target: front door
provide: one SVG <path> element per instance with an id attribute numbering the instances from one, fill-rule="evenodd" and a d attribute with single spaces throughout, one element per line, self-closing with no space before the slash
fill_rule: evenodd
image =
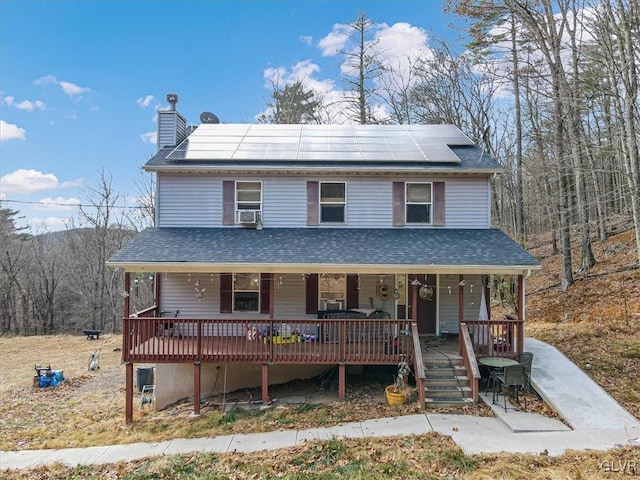
<path id="1" fill-rule="evenodd" d="M 422 274 L 418 275 L 408 275 L 407 287 L 408 299 L 407 303 L 408 313 L 408 318 L 412 319 L 413 294 L 414 288 L 410 283 L 417 278 L 423 287 L 418 287 L 417 314 L 417 324 L 419 334 L 436 334 L 437 308 L 437 301 L 438 297 L 437 293 L 436 282 L 437 276 L 434 274 L 427 275 Z"/>

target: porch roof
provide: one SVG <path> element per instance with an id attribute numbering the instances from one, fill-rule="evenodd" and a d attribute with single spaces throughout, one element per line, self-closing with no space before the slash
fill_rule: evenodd
<path id="1" fill-rule="evenodd" d="M 107 261 L 108 265 L 129 271 L 172 272 L 194 272 L 331 273 L 442 273 L 517 274 L 540 268 L 539 261 L 499 229 L 383 229 L 311 228 L 277 228 L 260 230 L 248 228 L 147 228 Z"/>

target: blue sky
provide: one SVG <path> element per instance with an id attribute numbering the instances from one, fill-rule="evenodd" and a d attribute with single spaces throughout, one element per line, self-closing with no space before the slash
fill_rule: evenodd
<path id="1" fill-rule="evenodd" d="M 97 188 L 102 170 L 113 179 L 113 187 L 127 207 L 135 206 L 136 183 L 141 181 L 140 167 L 155 151 L 155 110 L 166 107 L 165 95 L 170 92 L 179 94 L 178 110 L 193 124 L 198 124 L 200 111 L 213 111 L 224 123 L 251 122 L 263 111 L 270 94 L 269 79 L 278 74 L 282 82 L 300 79 L 326 96 L 339 95 L 341 57 L 334 52 L 344 46 L 339 24 L 351 22 L 363 11 L 377 24 L 377 34 L 387 56 L 405 57 L 413 49 L 421 50 L 430 37 L 453 39 L 456 34 L 448 25 L 454 20 L 442 14 L 443 0 L 329 1 L 61 1 L 0 0 L 0 197 L 2 206 L 18 210 L 34 233 L 63 229 L 69 217 L 76 217 L 76 203 L 86 203 L 89 188 Z"/>

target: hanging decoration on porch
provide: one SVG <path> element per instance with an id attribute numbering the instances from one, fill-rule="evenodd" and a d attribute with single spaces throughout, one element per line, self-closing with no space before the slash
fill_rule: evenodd
<path id="1" fill-rule="evenodd" d="M 420 287 L 418 292 L 419 296 L 421 299 L 431 301 L 433 297 L 433 290 L 431 286 L 425 284 Z"/>
<path id="2" fill-rule="evenodd" d="M 196 293 L 195 295 L 198 300 L 200 300 L 202 299 L 204 295 L 204 290 L 205 292 L 206 288 L 200 288 L 200 280 L 199 276 L 194 285 Z"/>
<path id="3" fill-rule="evenodd" d="M 379 287 L 378 295 L 381 300 L 386 301 L 390 299 L 391 297 L 391 292 L 389 288 L 386 284 L 381 284 Z"/>

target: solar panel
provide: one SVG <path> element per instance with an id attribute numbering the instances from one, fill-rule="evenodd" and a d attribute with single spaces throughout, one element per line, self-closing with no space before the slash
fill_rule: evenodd
<path id="1" fill-rule="evenodd" d="M 305 161 L 339 160 L 350 161 L 360 160 L 418 162 L 443 162 L 460 163 L 459 159 L 447 145 L 474 145 L 471 140 L 453 125 L 316 125 L 232 124 L 202 124 L 183 142 L 166 157 L 171 160 L 200 160 L 237 159 L 242 160 L 285 159 Z"/>

